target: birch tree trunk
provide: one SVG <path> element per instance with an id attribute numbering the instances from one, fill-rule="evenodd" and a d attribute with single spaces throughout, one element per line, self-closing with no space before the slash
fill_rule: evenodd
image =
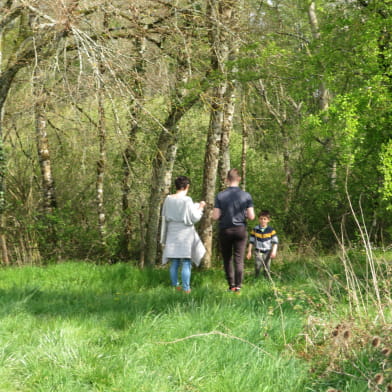
<path id="1" fill-rule="evenodd" d="M 98 128 L 99 150 L 99 157 L 97 163 L 97 170 L 96 189 L 98 221 L 98 227 L 100 239 L 100 244 L 105 256 L 107 251 L 106 242 L 106 220 L 104 200 L 104 180 L 106 168 L 106 125 L 104 101 L 105 95 L 105 87 L 103 78 L 103 74 L 105 70 L 103 64 L 103 55 L 100 52 L 99 56 L 102 56 L 97 60 L 98 65 L 96 71 L 97 94 L 98 114 Z M 103 31 L 106 35 L 108 31 L 109 22 L 107 10 L 107 1 L 104 1 L 104 9 L 102 25 Z"/>
<path id="2" fill-rule="evenodd" d="M 45 101 L 46 97 L 43 91 L 40 92 L 35 88 L 37 100 L 35 104 L 35 114 L 36 134 L 37 150 L 39 163 L 41 172 L 42 194 L 42 207 L 44 215 L 51 214 L 57 206 L 55 187 L 52 172 L 48 137 L 46 129 L 47 123 L 45 109 Z"/>
<path id="3" fill-rule="evenodd" d="M 290 139 L 286 128 L 283 123 L 280 128 L 283 144 L 283 165 L 285 176 L 285 183 L 287 191 L 286 193 L 285 200 L 284 211 L 286 216 L 289 214 L 293 191 L 292 174 L 291 164 L 290 143 Z"/>
<path id="4" fill-rule="evenodd" d="M 212 211 L 213 207 L 218 169 L 218 165 L 225 117 L 225 98 L 226 94 L 232 96 L 228 91 L 228 87 L 226 63 L 229 57 L 231 51 L 232 45 L 231 29 L 234 21 L 234 13 L 238 2 L 231 0 L 210 0 L 207 5 L 207 14 L 209 29 L 209 37 L 211 52 L 211 63 L 213 71 L 220 75 L 219 80 L 216 85 L 212 90 L 210 100 L 210 119 L 204 163 L 203 194 L 202 198 L 206 201 L 206 206 L 204 214 L 200 224 L 200 236 L 206 248 L 206 252 L 203 263 L 206 268 L 211 267 L 213 230 L 212 225 Z M 223 144 L 227 143 L 224 139 Z"/>
<path id="5" fill-rule="evenodd" d="M 235 106 L 235 88 L 234 83 L 228 83 L 228 85 L 224 97 L 224 107 L 223 116 L 222 131 L 220 149 L 219 171 L 220 183 L 220 188 L 221 190 L 225 188 L 227 173 L 230 169 L 231 166 L 230 161 L 230 134 L 232 130 L 233 125 L 233 121 Z"/>
<path id="6" fill-rule="evenodd" d="M 330 99 L 330 93 L 325 83 L 323 75 L 322 74 L 319 86 L 318 99 L 318 103 L 320 111 L 325 113 L 322 118 L 324 122 L 328 122 L 328 118 L 325 112 L 326 112 L 329 107 Z M 316 10 L 316 4 L 313 0 L 309 6 L 308 11 L 308 15 L 312 33 L 313 40 L 316 42 L 319 42 L 321 38 Z M 337 163 L 335 158 L 331 161 L 330 176 L 331 185 L 332 189 L 336 189 L 337 169 Z M 334 143 L 332 138 L 325 144 L 327 147 L 327 151 L 332 152 L 334 149 Z M 323 63 L 319 62 L 320 67 L 323 74 L 324 68 Z"/>
<path id="7" fill-rule="evenodd" d="M 240 116 L 241 114 L 242 136 L 242 141 L 241 162 L 241 166 L 242 182 L 241 186 L 244 191 L 246 190 L 246 173 L 247 175 L 246 169 L 247 161 L 248 139 L 248 135 L 249 133 L 247 123 L 247 119 L 245 109 L 246 97 L 242 97 L 241 107 L 241 111 Z"/>
<path id="8" fill-rule="evenodd" d="M 211 108 L 210 119 L 204 163 L 204 173 L 202 193 L 202 198 L 206 203 L 205 211 L 201 220 L 199 229 L 200 233 L 200 237 L 206 249 L 206 253 L 203 260 L 204 267 L 211 268 L 212 246 L 213 231 L 212 220 L 212 213 L 216 188 L 216 183 L 222 132 L 223 109 L 221 107 L 225 85 L 222 85 L 213 89 L 212 94 L 215 100 L 211 102 Z"/>
<path id="9" fill-rule="evenodd" d="M 308 11 L 309 20 L 311 28 L 313 40 L 317 42 L 320 41 L 321 37 L 316 11 L 316 5 L 313 0 L 310 4 Z M 322 76 L 322 78 L 320 81 L 318 99 L 319 97 L 319 107 L 321 111 L 325 111 L 329 107 L 330 95 Z M 323 64 L 319 63 L 323 70 L 324 69 Z"/>
<path id="10" fill-rule="evenodd" d="M 105 112 L 103 100 L 103 89 L 100 71 L 97 80 L 97 85 L 98 121 L 99 156 L 97 163 L 96 192 L 98 222 L 98 227 L 100 238 L 100 242 L 103 250 L 106 251 L 106 219 L 104 205 L 104 180 L 106 165 L 106 135 Z"/>
<path id="11" fill-rule="evenodd" d="M 48 219 L 57 207 L 56 192 L 52 172 L 49 143 L 47 132 L 46 103 L 47 97 L 43 87 L 37 88 L 43 82 L 35 75 L 33 79 L 33 86 L 35 98 L 34 109 L 37 153 L 41 174 L 42 216 L 42 222 L 46 230 L 46 234 L 45 249 L 51 254 L 58 254 L 57 232 L 55 223 L 52 219 Z"/>

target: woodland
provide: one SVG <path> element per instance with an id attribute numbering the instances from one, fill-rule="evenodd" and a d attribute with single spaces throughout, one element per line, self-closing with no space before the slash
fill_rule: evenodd
<path id="1" fill-rule="evenodd" d="M 216 226 L 210 218 L 215 195 L 224 185 L 224 175 L 233 166 L 242 172 L 242 187 L 252 195 L 256 210 L 270 209 L 281 244 L 281 250 L 331 252 L 337 248 L 356 247 L 365 236 L 371 248 L 390 249 L 392 238 L 392 83 L 392 2 L 386 0 L 41 0 L 0 0 L 0 252 L 2 265 L 34 265 L 59 260 L 84 260 L 107 262 L 129 261 L 140 267 L 159 265 L 159 226 L 162 201 L 173 188 L 173 179 L 180 174 L 191 177 L 190 196 L 196 201 L 205 200 L 208 206 L 197 228 L 207 250 L 202 266 L 209 269 L 218 261 Z"/>

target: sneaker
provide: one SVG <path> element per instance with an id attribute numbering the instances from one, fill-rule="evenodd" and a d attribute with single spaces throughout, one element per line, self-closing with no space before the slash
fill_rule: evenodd
<path id="1" fill-rule="evenodd" d="M 241 292 L 241 288 L 240 287 L 236 287 L 232 290 L 236 293 L 239 294 Z"/>
<path id="2" fill-rule="evenodd" d="M 183 290 L 182 289 L 182 287 L 180 286 L 176 286 L 176 290 L 179 291 Z"/>
<path id="3" fill-rule="evenodd" d="M 236 288 L 237 287 L 229 287 L 227 291 L 230 292 L 235 292 Z"/>
<path id="4" fill-rule="evenodd" d="M 191 290 L 184 290 L 184 293 L 189 294 L 191 293 Z"/>

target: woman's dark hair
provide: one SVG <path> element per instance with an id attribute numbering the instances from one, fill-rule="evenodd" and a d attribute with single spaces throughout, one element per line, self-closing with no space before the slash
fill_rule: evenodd
<path id="1" fill-rule="evenodd" d="M 175 182 L 175 186 L 177 190 L 185 189 L 190 183 L 190 181 L 188 177 L 184 176 L 180 176 L 176 178 Z"/>

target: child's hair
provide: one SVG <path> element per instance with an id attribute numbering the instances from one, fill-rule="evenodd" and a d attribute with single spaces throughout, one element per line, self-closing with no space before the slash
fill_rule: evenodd
<path id="1" fill-rule="evenodd" d="M 263 216 L 269 218 L 267 219 L 271 219 L 271 215 L 269 211 L 267 210 L 263 210 L 259 212 L 258 216 L 259 218 Z"/>
<path id="2" fill-rule="evenodd" d="M 188 177 L 184 176 L 180 176 L 175 179 L 175 186 L 177 190 L 185 189 L 190 183 L 190 181 Z"/>

